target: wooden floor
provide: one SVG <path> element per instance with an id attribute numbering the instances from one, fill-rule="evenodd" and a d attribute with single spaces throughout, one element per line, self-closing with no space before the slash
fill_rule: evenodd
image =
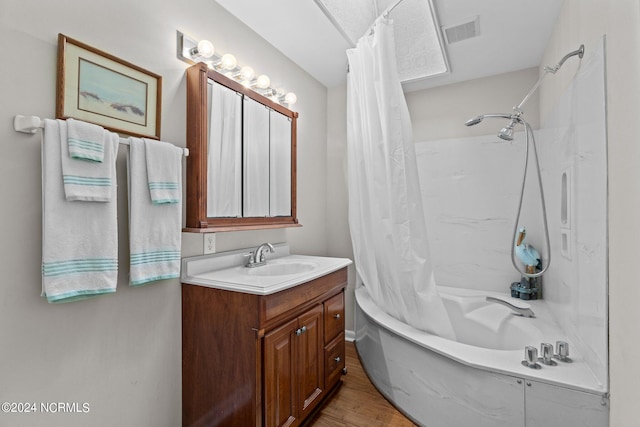
<path id="1" fill-rule="evenodd" d="M 314 427 L 335 427 L 346 426 L 379 427 L 389 426 L 398 427 L 408 426 L 412 427 L 416 425 L 397 410 L 377 391 L 364 372 L 359 360 L 353 343 L 346 342 L 346 365 L 348 372 L 343 378 L 343 385 L 333 397 L 318 414 L 310 425 Z"/>

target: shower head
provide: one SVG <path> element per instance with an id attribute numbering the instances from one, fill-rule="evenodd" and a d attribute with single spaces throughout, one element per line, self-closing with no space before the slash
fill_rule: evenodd
<path id="1" fill-rule="evenodd" d="M 512 141 L 513 139 L 513 129 L 516 123 L 515 120 L 511 120 L 507 126 L 501 129 L 497 136 L 502 139 L 508 141 Z"/>
<path id="2" fill-rule="evenodd" d="M 481 122 L 484 118 L 483 114 L 472 118 L 466 121 L 465 124 L 467 126 L 472 126 L 476 125 Z"/>

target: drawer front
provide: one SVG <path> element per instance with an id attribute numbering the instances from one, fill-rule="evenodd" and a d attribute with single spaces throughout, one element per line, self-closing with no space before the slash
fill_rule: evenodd
<path id="1" fill-rule="evenodd" d="M 329 294 L 335 292 L 335 290 L 346 287 L 347 283 L 347 268 L 339 270 L 311 281 L 271 295 L 261 296 L 261 304 L 260 312 L 261 321 L 261 327 L 267 327 L 274 326 L 274 322 L 278 324 L 296 315 L 295 312 L 300 306 L 311 303 L 315 300 L 322 301 L 320 298 L 325 294 Z"/>
<path id="2" fill-rule="evenodd" d="M 325 346 L 325 368 L 326 382 L 325 386 L 327 390 L 331 389 L 338 381 L 342 375 L 345 364 L 345 342 L 344 333 L 342 333 L 332 341 L 332 342 Z"/>
<path id="3" fill-rule="evenodd" d="M 324 329 L 325 343 L 329 343 L 331 341 L 339 334 L 344 332 L 345 325 L 344 320 L 345 309 L 344 308 L 344 292 L 341 292 L 324 302 Z"/>

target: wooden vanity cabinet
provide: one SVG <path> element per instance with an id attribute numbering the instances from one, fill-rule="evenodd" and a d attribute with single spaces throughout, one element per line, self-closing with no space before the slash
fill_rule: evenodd
<path id="1" fill-rule="evenodd" d="M 344 290 L 347 284 L 347 269 L 343 268 L 325 276 L 271 295 L 257 295 L 186 284 L 182 284 L 183 382 L 183 426 L 254 426 L 258 427 L 297 426 L 303 423 L 330 393 L 339 385 L 344 366 Z"/>
<path id="2" fill-rule="evenodd" d="M 264 355 L 265 367 L 264 372 L 265 392 L 265 426 L 283 426 L 296 425 L 298 420 L 304 419 L 318 404 L 325 388 L 324 373 L 322 322 L 323 316 L 322 305 L 317 305 L 300 317 L 280 327 L 266 335 L 264 341 Z"/>

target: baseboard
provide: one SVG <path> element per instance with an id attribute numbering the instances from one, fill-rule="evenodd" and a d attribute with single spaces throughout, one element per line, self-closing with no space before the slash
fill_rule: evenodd
<path id="1" fill-rule="evenodd" d="M 355 331 L 347 330 L 345 330 L 345 341 L 350 342 L 354 342 L 355 340 Z"/>

